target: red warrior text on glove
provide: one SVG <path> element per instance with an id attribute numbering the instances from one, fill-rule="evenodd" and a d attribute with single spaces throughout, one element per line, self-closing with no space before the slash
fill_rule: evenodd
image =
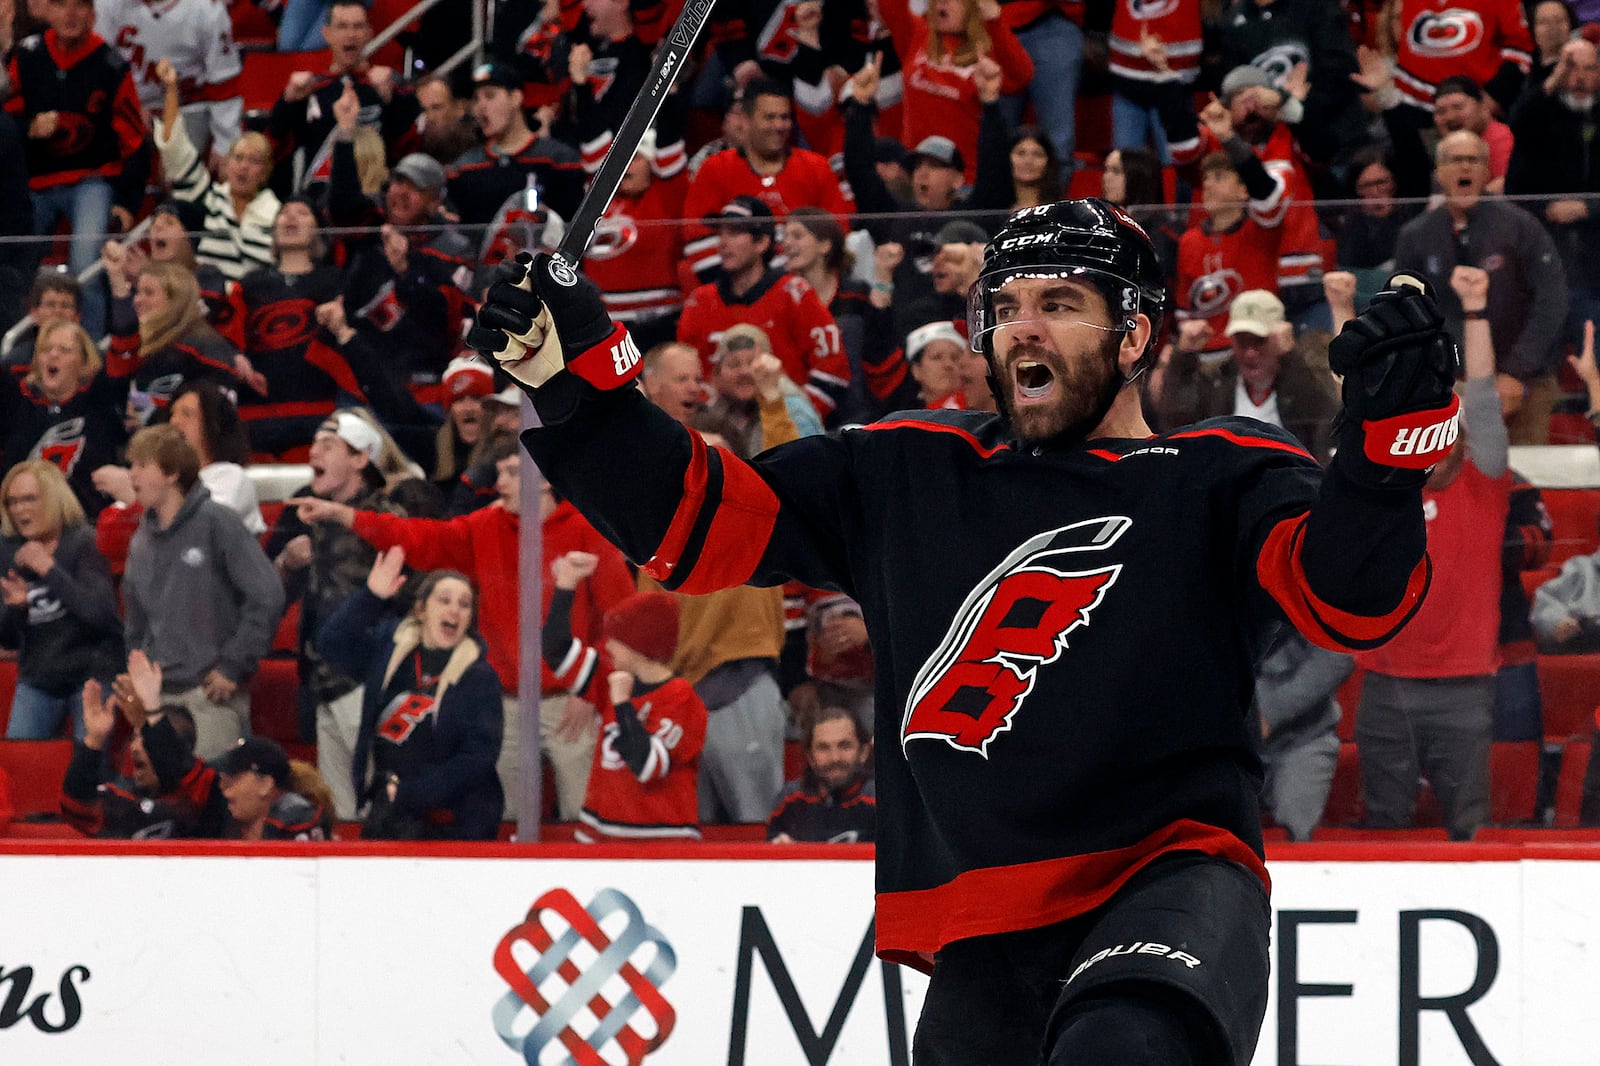
<path id="1" fill-rule="evenodd" d="M 1362 424 L 1364 435 L 1364 452 L 1367 458 L 1377 464 L 1415 470 L 1424 470 L 1436 464 L 1446 456 L 1457 441 L 1459 434 L 1460 399 L 1456 395 L 1446 407 L 1417 410 Z"/>
<path id="2" fill-rule="evenodd" d="M 568 361 L 566 369 L 602 390 L 611 390 L 629 385 L 642 371 L 642 357 L 635 343 L 623 324 L 617 323 L 605 339 Z"/>

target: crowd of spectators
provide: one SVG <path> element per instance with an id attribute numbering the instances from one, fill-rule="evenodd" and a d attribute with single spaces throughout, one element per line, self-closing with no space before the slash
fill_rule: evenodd
<path id="1" fill-rule="evenodd" d="M 0 0 L 0 412 L 4 483 L 0 632 L 21 657 L 8 737 L 76 737 L 63 803 L 75 825 L 103 834 L 315 835 L 336 817 L 377 838 L 491 838 L 519 801 L 519 393 L 460 343 L 490 268 L 511 254 L 557 246 L 682 0 L 494 0 L 481 63 L 435 72 L 443 43 L 412 36 L 406 66 L 373 64 L 371 15 L 361 0 L 250 0 L 277 20 L 281 48 L 310 50 L 268 110 L 246 111 L 228 6 L 205 0 Z M 1500 705 L 1527 706 L 1529 654 L 1599 647 L 1600 608 L 1529 607 L 1518 578 L 1550 531 L 1506 464 L 1507 444 L 1546 444 L 1556 412 L 1600 410 L 1588 323 L 1600 314 L 1600 31 L 1560 0 L 1474 0 L 1442 14 L 1420 0 L 753 0 L 717 3 L 707 39 L 635 153 L 582 263 L 644 353 L 643 391 L 708 442 L 743 454 L 918 408 L 994 409 L 984 359 L 967 344 L 966 292 L 1005 213 L 1072 194 L 1102 195 L 1149 230 L 1167 271 L 1168 335 L 1143 389 L 1150 423 L 1165 432 L 1220 414 L 1276 421 L 1325 462 L 1337 397 L 1326 344 L 1397 268 L 1428 280 L 1467 359 L 1465 441 L 1428 494 L 1440 626 L 1369 655 L 1356 729 L 1371 824 L 1408 825 L 1419 775 L 1432 784 L 1454 837 L 1485 823 L 1488 742 L 1538 733 Z M 771 821 L 770 839 L 871 839 L 872 655 L 852 602 L 802 585 L 684 597 L 661 594 L 548 488 L 538 507 L 546 561 L 539 737 L 554 774 L 557 814 L 598 839 L 696 836 L 701 823 Z M 1333 692 L 1352 667 L 1286 638 L 1264 656 L 1258 706 L 1271 777 L 1266 807 L 1298 839 L 1316 824 L 1337 757 Z M 249 683 L 289 602 L 299 604 L 300 740 L 317 745 L 315 771 L 250 735 Z M 308 477 L 268 528 L 248 466 L 305 463 Z M 784 740 L 801 740 L 805 775 L 784 785 Z M 1562 393 L 1566 357 L 1592 394 Z M 1083 126 L 1106 104 L 1108 144 Z M 1568 599 L 1600 600 L 1575 574 Z"/>

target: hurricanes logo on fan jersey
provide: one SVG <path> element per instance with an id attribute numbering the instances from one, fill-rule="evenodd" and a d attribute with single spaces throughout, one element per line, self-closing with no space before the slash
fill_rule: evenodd
<path id="1" fill-rule="evenodd" d="M 1079 522 L 1034 536 L 1022 544 L 971 590 L 939 645 L 917 673 L 902 721 L 902 750 L 913 739 L 940 739 L 954 748 L 987 757 L 987 746 L 1001 733 L 1008 731 L 1036 682 L 1039 668 L 1054 663 L 1069 646 L 1068 635 L 1086 624 L 1120 574 L 1121 564 L 1084 567 L 1085 554 L 1107 550 L 1132 524 L 1128 517 L 1112 516 Z"/>
<path id="2" fill-rule="evenodd" d="M 1407 30 L 1407 41 L 1412 51 L 1419 56 L 1440 57 L 1451 57 L 1469 54 L 1482 44 L 1485 34 L 1485 28 L 1481 17 L 1477 12 L 1459 8 L 1451 8 L 1443 11 L 1421 13 Z"/>
<path id="3" fill-rule="evenodd" d="M 29 459 L 42 460 L 56 466 L 63 475 L 70 478 L 74 472 L 84 450 L 85 444 L 86 419 L 82 417 L 73 417 L 51 426 L 41 436 L 29 455 Z"/>
<path id="4" fill-rule="evenodd" d="M 1287 41 L 1272 46 L 1250 60 L 1250 64 L 1266 73 L 1272 86 L 1281 88 L 1285 80 L 1298 64 L 1310 62 L 1309 48 L 1303 43 L 1298 41 Z"/>
<path id="5" fill-rule="evenodd" d="M 1230 268 L 1222 268 L 1196 278 L 1190 288 L 1190 306 L 1195 316 L 1209 317 L 1225 310 L 1243 289 L 1242 278 L 1238 272 Z"/>
<path id="6" fill-rule="evenodd" d="M 636 244 L 640 236 L 639 225 L 633 217 L 625 213 L 604 216 L 596 225 L 593 239 L 584 256 L 589 259 L 608 260 L 624 254 Z"/>
<path id="7" fill-rule="evenodd" d="M 758 54 L 762 58 L 782 63 L 792 62 L 798 53 L 799 45 L 798 35 L 799 31 L 797 12 L 802 0 L 784 0 L 771 15 L 758 38 L 756 44 Z"/>

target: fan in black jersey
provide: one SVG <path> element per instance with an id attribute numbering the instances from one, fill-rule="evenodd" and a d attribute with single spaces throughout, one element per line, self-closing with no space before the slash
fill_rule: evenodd
<path id="1" fill-rule="evenodd" d="M 1150 363 L 1165 293 L 1152 242 L 1124 212 L 1103 200 L 1076 200 L 1017 211 L 990 243 L 970 298 L 970 344 L 987 360 L 1000 411 L 904 412 L 836 437 L 803 437 L 747 461 L 705 443 L 637 395 L 627 333 L 608 319 L 597 289 L 553 258 L 504 265 L 468 337 L 530 392 L 541 425 L 522 438 L 552 486 L 667 589 L 687 593 L 796 579 L 858 601 L 876 658 L 877 953 L 932 973 L 913 1049 L 918 1064 L 1065 1063 L 1238 1064 L 1251 1062 L 1267 1001 L 1269 890 L 1261 835 L 1259 729 L 1250 713 L 1253 667 L 1267 635 L 1287 619 L 1315 644 L 1343 650 L 1380 646 L 1417 610 L 1429 582 L 1420 492 L 1427 471 L 1457 438 L 1456 355 L 1430 293 L 1405 283 L 1389 288 L 1330 345 L 1330 364 L 1345 380 L 1338 453 L 1325 471 L 1281 428 L 1230 416 L 1156 437 L 1143 420 L 1136 382 Z"/>

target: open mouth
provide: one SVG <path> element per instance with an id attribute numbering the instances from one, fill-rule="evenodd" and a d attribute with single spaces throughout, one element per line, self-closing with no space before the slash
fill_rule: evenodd
<path id="1" fill-rule="evenodd" d="M 1056 377 L 1052 369 L 1046 364 L 1031 359 L 1021 359 L 1012 364 L 1012 372 L 1016 396 L 1020 400 L 1029 401 L 1045 399 L 1054 391 Z"/>

